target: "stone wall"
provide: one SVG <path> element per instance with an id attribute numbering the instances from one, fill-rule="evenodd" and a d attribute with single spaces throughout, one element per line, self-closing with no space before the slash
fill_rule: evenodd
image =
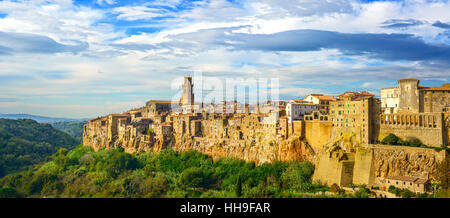
<path id="1" fill-rule="evenodd" d="M 308 142 L 313 148 L 316 151 L 322 150 L 325 144 L 329 142 L 332 137 L 332 123 L 329 121 L 323 121 L 315 120 L 309 121 L 309 120 L 304 122 L 305 124 L 304 132 L 305 138 Z"/>
<path id="2" fill-rule="evenodd" d="M 405 113 L 403 114 L 387 114 L 381 115 L 381 121 L 380 128 L 379 141 L 391 133 L 396 135 L 404 140 L 408 140 L 410 138 L 417 138 L 423 143 L 430 146 L 440 147 L 444 144 L 448 144 L 445 123 L 444 125 L 443 118 L 443 113 Z"/>
<path id="3" fill-rule="evenodd" d="M 321 184 L 330 186 L 335 183 L 341 187 L 348 186 L 352 183 L 353 172 L 354 164 L 354 157 L 352 153 L 346 153 L 339 151 L 334 151 L 332 152 L 322 152 L 317 156 L 315 170 L 313 177 L 313 181 L 321 183 Z"/>
<path id="4" fill-rule="evenodd" d="M 316 166 L 313 180 L 318 181 L 324 184 L 331 185 L 334 183 L 338 184 L 339 186 L 352 184 L 359 185 L 364 184 L 372 186 L 383 185 L 386 178 L 392 176 L 401 176 L 421 178 L 433 178 L 437 164 L 449 156 L 444 149 L 439 152 L 429 148 L 421 148 L 401 146 L 370 145 L 366 147 L 358 147 L 354 158 L 351 158 L 350 153 L 346 153 L 334 151 L 325 151 L 319 154 L 316 160 Z"/>

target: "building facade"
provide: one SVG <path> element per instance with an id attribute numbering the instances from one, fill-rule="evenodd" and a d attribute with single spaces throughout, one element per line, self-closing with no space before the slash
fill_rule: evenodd
<path id="1" fill-rule="evenodd" d="M 288 119 L 288 122 L 291 123 L 294 121 L 298 120 L 302 120 L 304 119 L 304 115 L 310 114 L 313 111 L 318 109 L 318 105 L 316 105 L 310 102 L 302 102 L 297 103 L 289 102 L 286 106 L 286 115 Z"/>

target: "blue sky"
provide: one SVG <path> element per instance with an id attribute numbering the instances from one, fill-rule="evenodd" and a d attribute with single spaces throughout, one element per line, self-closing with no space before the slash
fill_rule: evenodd
<path id="1" fill-rule="evenodd" d="M 253 0 L 231 1 L 224 0 L 204 1 L 164 0 L 144 1 L 94 0 L 73 1 L 69 0 L 0 0 L 0 113 L 27 113 L 57 117 L 88 118 L 125 111 L 130 108 L 141 106 L 149 99 L 171 99 L 179 91 L 171 88 L 178 77 L 194 72 L 202 72 L 204 77 L 213 77 L 226 79 L 243 78 L 275 78 L 280 80 L 280 97 L 285 100 L 303 97 L 312 93 L 336 95 L 346 91 L 366 90 L 379 95 L 379 88 L 396 86 L 396 80 L 407 77 L 419 77 L 423 86 L 439 86 L 450 81 L 450 2 L 418 0 L 403 1 L 315 0 Z"/>

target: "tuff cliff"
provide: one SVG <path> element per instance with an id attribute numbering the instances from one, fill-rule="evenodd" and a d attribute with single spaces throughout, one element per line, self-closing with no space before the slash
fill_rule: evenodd
<path id="1" fill-rule="evenodd" d="M 192 149 L 209 155 L 214 159 L 222 157 L 231 157 L 241 159 L 247 161 L 254 161 L 256 164 L 269 163 L 276 161 L 299 161 L 312 160 L 315 154 L 314 150 L 309 146 L 307 142 L 298 136 L 292 136 L 287 139 L 279 139 L 271 137 L 262 137 L 256 140 L 235 140 L 223 139 L 201 138 L 195 138 L 180 142 L 174 144 L 173 149 L 179 151 L 183 151 Z"/>
<path id="2" fill-rule="evenodd" d="M 432 177 L 436 169 L 436 165 L 445 158 L 445 150 L 438 152 L 433 149 L 425 148 L 420 148 L 400 146 L 388 146 L 378 145 L 373 147 L 373 158 L 372 156 L 375 177 L 384 178 L 391 176 L 395 176 Z"/>
<path id="3" fill-rule="evenodd" d="M 270 163 L 276 161 L 298 161 L 313 160 L 315 155 L 315 151 L 308 143 L 302 134 L 294 134 L 287 138 L 275 133 L 272 128 L 260 128 L 250 129 L 244 134 L 235 138 L 231 137 L 235 133 L 239 133 L 243 130 L 239 127 L 238 130 L 230 129 L 227 132 L 230 136 L 225 137 L 212 135 L 213 133 L 206 134 L 206 130 L 200 130 L 202 136 L 194 136 L 197 134 L 193 129 L 189 129 L 187 125 L 179 125 L 181 130 L 177 129 L 177 122 L 173 122 L 170 126 L 160 123 L 149 128 L 150 123 L 143 120 L 132 120 L 128 117 L 123 117 L 111 115 L 107 117 L 92 120 L 84 126 L 83 143 L 91 147 L 95 150 L 115 148 L 121 147 L 126 152 L 132 153 L 150 151 L 158 152 L 165 148 L 171 148 L 177 151 L 195 150 L 209 155 L 214 159 L 222 157 L 231 157 L 254 162 L 257 164 Z"/>
<path id="4" fill-rule="evenodd" d="M 385 180 L 390 177 L 398 176 L 416 178 L 434 178 L 434 174 L 438 163 L 444 160 L 448 155 L 445 150 L 437 151 L 435 149 L 400 146 L 376 145 L 357 146 L 355 153 L 351 152 L 346 152 L 337 145 L 334 149 L 324 150 L 317 155 L 316 168 L 313 179 L 322 183 L 330 185 L 335 183 L 341 186 L 348 186 L 351 184 L 358 185 L 365 184 L 373 186 L 387 186 Z"/>

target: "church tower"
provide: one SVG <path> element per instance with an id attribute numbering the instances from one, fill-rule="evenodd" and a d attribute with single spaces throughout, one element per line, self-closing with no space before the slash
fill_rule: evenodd
<path id="1" fill-rule="evenodd" d="M 194 108 L 194 97 L 193 88 L 192 77 L 184 77 L 184 83 L 182 89 L 183 89 L 182 98 L 182 103 L 183 113 L 192 113 Z"/>

